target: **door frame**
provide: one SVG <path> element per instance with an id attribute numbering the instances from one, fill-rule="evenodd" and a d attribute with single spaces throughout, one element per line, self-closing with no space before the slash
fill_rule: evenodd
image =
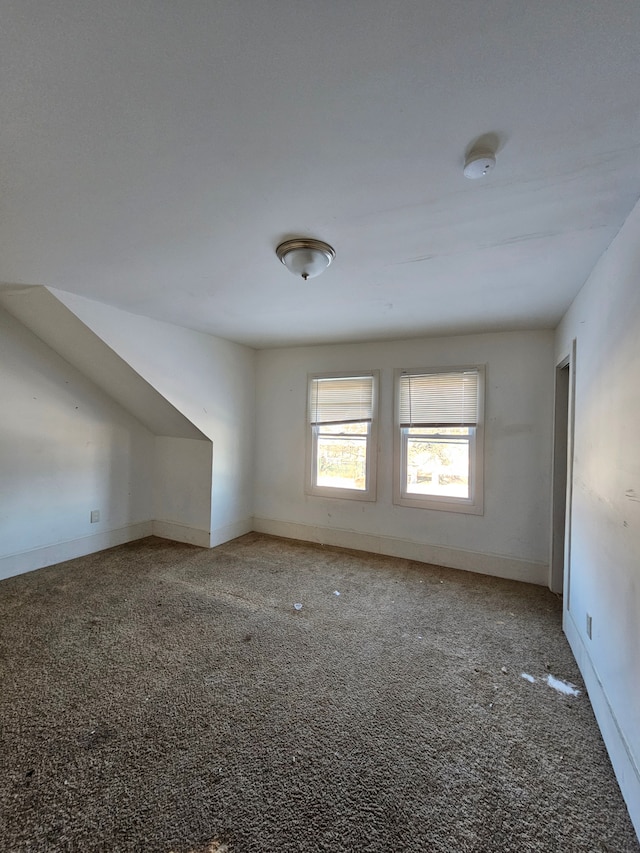
<path id="1" fill-rule="evenodd" d="M 576 339 L 572 343 L 571 352 L 558 362 L 555 369 L 553 448 L 551 529 L 551 539 L 549 577 L 549 587 L 553 592 L 563 595 L 565 610 L 570 608 L 571 552 L 571 510 L 572 494 L 575 394 Z"/>

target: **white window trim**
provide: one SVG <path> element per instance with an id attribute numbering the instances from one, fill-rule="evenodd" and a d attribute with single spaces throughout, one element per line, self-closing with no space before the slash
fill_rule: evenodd
<path id="1" fill-rule="evenodd" d="M 404 369 L 400 368 L 394 370 L 394 478 L 393 503 L 400 506 L 479 515 L 484 515 L 484 409 L 485 387 L 485 365 L 470 365 L 429 368 Z M 464 372 L 466 370 L 474 370 L 478 371 L 479 390 L 478 413 L 478 423 L 469 444 L 471 462 L 470 467 L 470 498 L 460 498 L 448 496 L 418 495 L 403 495 L 403 487 L 405 468 L 406 438 L 400 425 L 400 376 L 405 375 L 417 375 Z"/>
<path id="2" fill-rule="evenodd" d="M 369 370 L 326 372 L 308 374 L 306 387 L 307 409 L 305 413 L 306 449 L 304 494 L 318 497 L 333 498 L 371 502 L 376 500 L 377 459 L 378 455 L 378 411 L 380 370 Z M 373 376 L 373 393 L 372 416 L 367 443 L 366 467 L 367 473 L 367 490 L 339 488 L 315 485 L 314 474 L 316 468 L 317 434 L 318 428 L 311 426 L 308 408 L 310 382 L 314 379 L 359 377 L 360 376 Z"/>

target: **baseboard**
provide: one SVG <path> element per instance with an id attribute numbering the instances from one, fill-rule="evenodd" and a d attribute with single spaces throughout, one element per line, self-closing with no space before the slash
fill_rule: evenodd
<path id="1" fill-rule="evenodd" d="M 0 558 L 0 580 L 69 560 L 152 535 L 152 521 L 146 521 L 47 546 L 43 546 Z"/>
<path id="2" fill-rule="evenodd" d="M 154 520 L 152 523 L 152 529 L 153 535 L 163 538 L 178 542 L 195 545 L 206 548 L 210 547 L 210 531 L 192 527 L 182 524 L 174 522 Z"/>
<path id="3" fill-rule="evenodd" d="M 210 538 L 210 547 L 214 547 L 251 532 L 253 531 L 253 518 L 249 517 L 240 521 L 217 528 L 211 531 Z"/>
<path id="4" fill-rule="evenodd" d="M 546 586 L 548 582 L 548 565 L 519 559 L 427 544 L 393 537 L 363 533 L 336 528 L 327 528 L 260 517 L 254 517 L 253 529 L 258 532 L 322 544 L 342 547 L 402 558 Z"/>
<path id="5" fill-rule="evenodd" d="M 44 546 L 0 558 L 0 580 L 69 560 L 152 535 L 207 548 L 213 547 L 245 534 L 253 530 L 252 518 L 248 518 L 239 522 L 221 527 L 213 531 L 203 530 L 172 522 L 162 521 L 146 521 L 52 545 Z"/>
<path id="6" fill-rule="evenodd" d="M 252 518 L 248 518 L 238 522 L 234 523 L 209 531 L 173 522 L 154 520 L 153 525 L 153 534 L 159 537 L 207 548 L 211 548 L 253 531 Z"/>
<path id="7" fill-rule="evenodd" d="M 640 768 L 633 755 L 630 747 L 618 724 L 617 718 L 578 629 L 570 613 L 565 610 L 563 616 L 563 628 L 584 680 L 591 704 L 634 828 L 640 841 Z"/>

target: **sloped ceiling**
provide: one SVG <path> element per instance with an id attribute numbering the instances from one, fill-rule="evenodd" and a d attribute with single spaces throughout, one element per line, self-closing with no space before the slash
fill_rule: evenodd
<path id="1" fill-rule="evenodd" d="M 139 313 L 258 347 L 488 330 L 554 327 L 640 196 L 640 4 L 623 0 L 482 0 L 259 0 L 139 0 L 4 0 L 0 38 L 0 282 L 52 286 Z M 280 240 L 300 233 L 334 244 L 338 258 L 323 276 L 306 284 L 289 275 L 273 253 Z M 461 176 L 465 149 L 479 134 L 495 134 L 498 166 L 484 182 L 469 182 Z"/>
<path id="2" fill-rule="evenodd" d="M 47 289 L 43 287 L 22 287 L 14 288 L 0 287 L 0 307 L 5 309 L 72 365 L 79 370 L 135 417 L 155 435 L 204 440 L 208 438 L 188 418 L 166 399 L 161 390 L 154 387 L 137 372 Z"/>

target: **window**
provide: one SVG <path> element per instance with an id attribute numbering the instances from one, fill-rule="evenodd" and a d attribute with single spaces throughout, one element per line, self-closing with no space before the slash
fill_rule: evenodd
<path id="1" fill-rule="evenodd" d="M 350 374 L 316 375 L 309 377 L 307 463 L 307 492 L 311 494 L 362 500 L 375 500 L 376 423 L 378 376 L 376 370 L 364 373 Z"/>
<path id="2" fill-rule="evenodd" d="M 483 439 L 482 433 L 484 386 L 484 368 L 476 366 L 427 372 L 422 370 L 396 370 L 396 465 L 394 502 L 399 505 L 477 514 L 483 513 L 482 456 Z"/>

